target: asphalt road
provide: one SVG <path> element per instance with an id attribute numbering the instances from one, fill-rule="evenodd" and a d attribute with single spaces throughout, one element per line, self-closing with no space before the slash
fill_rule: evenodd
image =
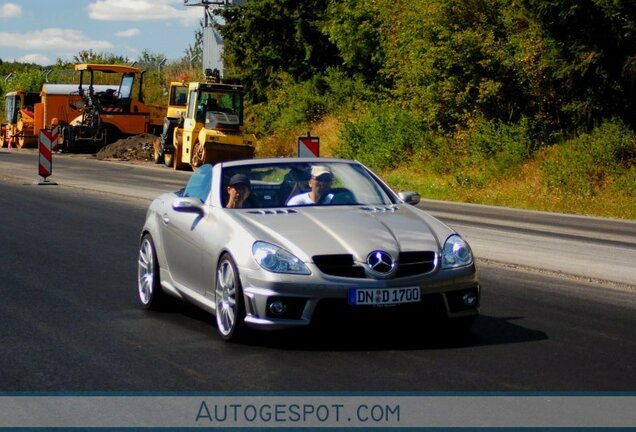
<path id="1" fill-rule="evenodd" d="M 482 314 L 468 338 L 451 340 L 438 336 L 438 329 L 429 325 L 405 328 L 393 323 L 345 328 L 318 328 L 303 332 L 255 335 L 243 344 L 226 344 L 215 334 L 214 319 L 197 309 L 176 301 L 170 309 L 159 313 L 142 311 L 136 304 L 136 266 L 138 237 L 150 193 L 180 185 L 188 175 L 161 169 L 95 162 L 78 158 L 60 158 L 53 177 L 59 186 L 37 186 L 25 161 L 23 175 L 17 154 L 0 153 L 0 293 L 0 341 L 0 391 L 519 391 L 633 391 L 636 387 L 636 294 L 629 285 L 616 286 L 585 277 L 561 277 L 559 271 L 504 265 L 493 260 L 480 264 L 481 281 L 484 288 Z M 632 252 L 630 241 L 604 244 L 618 255 Z M 465 209 L 456 217 L 471 230 L 484 229 L 482 220 L 471 225 Z M 592 236 L 577 235 L 563 241 L 589 243 Z M 536 222 L 533 233 L 540 238 L 548 236 Z M 527 232 L 513 232 L 513 238 L 532 234 Z"/>

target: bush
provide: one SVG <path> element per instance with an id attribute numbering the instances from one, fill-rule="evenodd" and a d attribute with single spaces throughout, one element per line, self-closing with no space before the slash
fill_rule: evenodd
<path id="1" fill-rule="evenodd" d="M 493 120 L 481 120 L 476 123 L 473 130 L 468 135 L 467 140 L 472 160 L 479 164 L 492 165 L 496 174 L 502 174 L 518 164 L 527 160 L 535 153 L 537 146 L 531 137 L 527 119 L 523 118 L 517 123 L 505 123 Z"/>
<path id="2" fill-rule="evenodd" d="M 384 104 L 370 109 L 369 115 L 357 121 L 351 121 L 345 122 L 340 134 L 341 145 L 336 151 L 336 156 L 356 159 L 374 168 L 379 169 L 394 167 L 409 160 L 416 153 L 420 155 L 430 152 L 430 137 L 423 127 L 421 119 L 411 112 L 385 104 Z"/>
<path id="3" fill-rule="evenodd" d="M 632 178 L 636 161 L 636 134 L 618 120 L 605 122 L 590 133 L 582 134 L 578 137 L 567 142 L 550 158 L 541 165 L 544 177 L 543 182 L 547 187 L 559 189 L 581 197 L 593 196 L 599 190 L 613 183 L 616 178 L 622 178 L 621 184 L 628 190 L 633 182 Z"/>
<path id="4" fill-rule="evenodd" d="M 320 120 L 326 113 L 335 113 L 352 110 L 360 100 L 371 97 L 371 93 L 365 86 L 360 77 L 349 77 L 337 69 L 329 69 L 324 75 L 316 75 L 306 81 L 296 83 L 291 75 L 283 73 L 278 74 L 276 85 L 267 93 L 268 103 L 254 106 L 253 113 L 258 119 L 256 133 L 262 136 L 283 130 L 288 130 Z"/>

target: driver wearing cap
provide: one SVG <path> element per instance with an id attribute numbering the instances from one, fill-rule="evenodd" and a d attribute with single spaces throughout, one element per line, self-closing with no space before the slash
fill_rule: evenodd
<path id="1" fill-rule="evenodd" d="M 323 165 L 314 165 L 311 169 L 311 177 L 308 182 L 311 191 L 297 195 L 296 195 L 290 199 L 286 204 L 290 206 L 324 204 L 330 204 L 333 198 L 333 194 L 330 193 L 333 177 L 333 176 L 329 168 Z"/>
<path id="2" fill-rule="evenodd" d="M 229 198 L 226 207 L 229 208 L 242 208 L 246 206 L 246 202 L 251 194 L 251 183 L 249 178 L 243 174 L 236 174 L 231 177 L 226 190 Z"/>

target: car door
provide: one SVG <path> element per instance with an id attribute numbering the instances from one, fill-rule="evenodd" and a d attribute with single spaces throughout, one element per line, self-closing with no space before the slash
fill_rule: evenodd
<path id="1" fill-rule="evenodd" d="M 202 283 L 204 270 L 203 268 L 204 258 L 205 227 L 207 223 L 207 212 L 200 213 L 177 211 L 171 205 L 165 207 L 162 217 L 166 255 L 171 276 L 174 282 L 181 288 L 189 289 L 198 294 L 204 294 L 205 288 Z M 212 165 L 203 165 L 194 173 L 187 184 L 182 196 L 198 199 L 202 204 L 206 202 L 211 189 L 212 179 Z"/>

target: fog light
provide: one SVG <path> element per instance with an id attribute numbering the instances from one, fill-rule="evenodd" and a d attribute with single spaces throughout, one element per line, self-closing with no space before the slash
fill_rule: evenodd
<path id="1" fill-rule="evenodd" d="M 464 305 L 469 306 L 474 306 L 477 300 L 477 296 L 474 293 L 470 292 L 463 295 L 462 298 Z"/>
<path id="2" fill-rule="evenodd" d="M 280 301 L 281 300 L 277 300 L 272 302 L 269 306 L 269 310 L 275 315 L 280 315 L 284 314 L 287 308 L 287 307 L 284 302 Z"/>

